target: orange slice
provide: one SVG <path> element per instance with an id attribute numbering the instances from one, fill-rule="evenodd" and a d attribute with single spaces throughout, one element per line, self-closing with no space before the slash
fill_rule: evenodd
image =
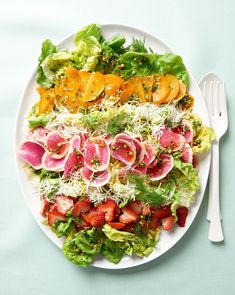
<path id="1" fill-rule="evenodd" d="M 103 91 L 104 89 L 104 75 L 98 72 L 92 72 L 90 76 L 86 86 L 83 98 L 83 102 L 92 101 L 98 98 Z"/>
<path id="2" fill-rule="evenodd" d="M 172 75 L 166 75 L 165 78 L 167 79 L 170 86 L 170 92 L 168 96 L 165 100 L 165 103 L 168 103 L 169 102 L 177 96 L 179 92 L 180 88 L 179 80 L 178 80 L 176 76 Z"/>
<path id="3" fill-rule="evenodd" d="M 119 90 L 124 88 L 125 83 L 123 79 L 118 76 L 110 74 L 106 74 L 104 77 L 105 85 L 104 91 L 106 95 L 111 96 L 115 96 L 118 92 Z"/>
<path id="4" fill-rule="evenodd" d="M 157 105 L 158 105 L 165 102 L 169 95 L 171 90 L 170 85 L 167 78 L 164 76 L 159 76 L 158 86 L 156 91 L 154 92 L 152 97 L 153 99 L 153 103 Z"/>
<path id="5" fill-rule="evenodd" d="M 142 78 L 142 82 L 146 96 L 147 101 L 150 102 L 152 101 L 152 90 L 154 82 L 154 78 L 152 74 L 151 76 L 144 77 Z"/>
<path id="6" fill-rule="evenodd" d="M 55 98 L 54 90 L 53 88 L 47 89 L 46 89 L 42 87 L 38 87 L 37 90 L 40 96 L 40 100 L 38 104 L 38 113 L 39 115 L 44 113 L 48 113 L 52 112 L 54 106 L 54 102 Z"/>
<path id="7" fill-rule="evenodd" d="M 146 93 L 145 93 L 143 85 L 140 77 L 135 77 L 130 80 L 132 80 L 134 91 L 133 89 L 133 94 L 135 97 L 140 99 L 140 102 L 145 103 L 146 101 Z"/>
<path id="8" fill-rule="evenodd" d="M 186 93 L 186 87 L 184 83 L 180 80 L 179 81 L 179 92 L 175 98 L 173 99 L 176 101 L 177 101 L 184 97 Z"/>

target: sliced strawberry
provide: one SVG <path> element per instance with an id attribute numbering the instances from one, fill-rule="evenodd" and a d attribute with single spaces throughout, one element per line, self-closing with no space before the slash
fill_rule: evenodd
<path id="1" fill-rule="evenodd" d="M 116 212 L 115 212 L 118 206 L 117 205 L 115 201 L 111 199 L 108 199 L 107 201 L 97 207 L 98 210 L 104 213 L 105 213 L 105 218 L 106 222 L 110 222 L 113 221 Z"/>
<path id="2" fill-rule="evenodd" d="M 74 206 L 72 213 L 72 214 L 74 217 L 78 217 L 82 212 L 85 213 L 83 212 L 87 212 L 91 209 L 91 205 L 88 202 L 84 201 L 78 201 Z"/>
<path id="3" fill-rule="evenodd" d="M 56 205 L 57 211 L 63 215 L 65 215 L 73 206 L 73 199 L 70 198 L 65 196 L 57 196 L 56 199 Z"/>
<path id="4" fill-rule="evenodd" d="M 154 210 L 154 215 L 160 219 L 165 218 L 171 215 L 171 211 L 170 206 L 158 206 L 160 207 L 155 207 Z"/>
<path id="5" fill-rule="evenodd" d="M 140 215 L 142 212 L 142 205 L 141 201 L 135 201 L 128 204 L 128 206 L 138 215 Z"/>
<path id="6" fill-rule="evenodd" d="M 109 225 L 113 228 L 119 230 L 124 228 L 125 226 L 125 224 L 120 222 L 108 222 L 108 226 Z"/>
<path id="7" fill-rule="evenodd" d="M 90 205 L 91 201 L 89 197 L 88 197 L 83 201 L 89 203 Z"/>
<path id="8" fill-rule="evenodd" d="M 76 226 L 79 230 L 83 229 L 87 229 L 91 228 L 91 224 L 86 222 L 82 219 L 80 219 L 78 223 L 78 221 L 74 221 L 74 222 Z"/>
<path id="9" fill-rule="evenodd" d="M 115 210 L 115 218 L 118 218 L 121 213 L 121 209 L 117 206 Z"/>
<path id="10" fill-rule="evenodd" d="M 56 211 L 50 211 L 48 214 L 48 225 L 53 226 L 56 222 L 61 221 L 66 221 L 66 217 L 60 213 Z"/>
<path id="11" fill-rule="evenodd" d="M 154 212 L 151 217 L 151 221 L 149 222 L 148 227 L 151 229 L 156 229 L 160 224 L 160 222 L 157 212 Z"/>
<path id="12" fill-rule="evenodd" d="M 130 224 L 126 224 L 125 227 L 122 228 L 122 231 L 125 231 L 133 233 L 133 223 L 128 223 Z"/>
<path id="13" fill-rule="evenodd" d="M 46 217 L 47 212 L 49 211 L 50 205 L 49 201 L 42 195 L 40 197 L 41 202 L 40 213 L 42 216 Z"/>
<path id="14" fill-rule="evenodd" d="M 163 230 L 169 231 L 173 226 L 174 224 L 174 217 L 175 216 L 171 215 L 167 217 L 162 219 L 162 222 Z"/>
<path id="15" fill-rule="evenodd" d="M 97 210 L 92 210 L 92 211 L 88 213 L 88 217 L 90 221 L 90 224 L 93 226 L 98 228 L 104 225 L 105 221 L 105 213 L 101 211 Z"/>
<path id="16" fill-rule="evenodd" d="M 89 212 L 81 212 L 81 214 L 80 214 L 82 219 L 86 224 L 90 224 L 90 217 Z"/>
<path id="17" fill-rule="evenodd" d="M 50 206 L 49 211 L 57 211 L 57 208 L 56 203 L 52 203 Z"/>
<path id="18" fill-rule="evenodd" d="M 122 209 L 123 214 L 121 216 L 120 214 L 119 221 L 126 224 L 133 222 L 136 222 L 138 220 L 138 216 L 133 209 L 128 206 L 127 206 L 123 208 Z"/>
<path id="19" fill-rule="evenodd" d="M 185 225 L 186 220 L 188 213 L 188 208 L 186 207 L 179 207 L 179 209 L 178 207 L 176 211 L 177 219 L 178 217 L 177 223 L 180 227 L 184 227 Z"/>
<path id="20" fill-rule="evenodd" d="M 143 215 L 147 215 L 151 214 L 150 206 L 145 206 L 147 205 L 143 206 L 142 211 L 142 213 Z"/>

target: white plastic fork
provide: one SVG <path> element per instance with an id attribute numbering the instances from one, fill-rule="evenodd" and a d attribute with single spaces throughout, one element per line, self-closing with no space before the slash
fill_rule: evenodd
<path id="1" fill-rule="evenodd" d="M 208 221 L 210 221 L 209 236 L 209 240 L 213 242 L 220 242 L 224 240 L 223 232 L 221 222 L 220 202 L 219 193 L 219 142 L 221 137 L 226 133 L 228 126 L 227 104 L 226 100 L 225 87 L 224 83 L 218 76 L 213 73 L 209 73 L 200 80 L 199 85 L 201 89 L 206 102 L 207 107 L 209 115 L 211 126 L 214 130 L 216 135 L 216 140 L 212 144 L 211 153 L 212 151 L 212 157 L 209 180 L 209 195 L 207 217 Z"/>

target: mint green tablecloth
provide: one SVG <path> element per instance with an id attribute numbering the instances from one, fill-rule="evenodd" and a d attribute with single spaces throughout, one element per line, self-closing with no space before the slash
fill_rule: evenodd
<path id="1" fill-rule="evenodd" d="M 162 0 L 142 1 L 112 0 L 89 1 L 71 0 L 55 1 L 13 1 L 1 1 L 0 16 L 0 118 L 1 134 L 0 181 L 0 295 L 85 294 L 193 294 L 235 294 L 235 203 L 234 180 L 235 172 L 233 127 L 235 127 L 235 16 L 235 5 L 233 0 L 215 1 L 189 0 L 179 1 Z M 230 128 L 221 145 L 221 189 L 223 224 L 226 241 L 222 244 L 213 244 L 208 241 L 208 223 L 206 219 L 207 194 L 195 221 L 185 237 L 172 249 L 162 257 L 144 266 L 128 270 L 108 271 L 92 268 L 82 269 L 64 259 L 62 254 L 41 231 L 32 217 L 24 201 L 16 179 L 13 150 L 13 132 L 18 102 L 24 86 L 36 64 L 36 60 L 39 53 L 41 41 L 50 37 L 55 43 L 91 22 L 131 24 L 156 35 L 183 57 L 185 62 L 197 79 L 209 71 L 214 71 L 226 81 L 228 101 L 229 101 Z"/>

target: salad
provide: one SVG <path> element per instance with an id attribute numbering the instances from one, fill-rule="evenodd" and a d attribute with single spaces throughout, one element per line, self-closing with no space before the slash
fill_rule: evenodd
<path id="1" fill-rule="evenodd" d="M 118 34 L 107 40 L 102 35 L 100 25 L 92 24 L 84 28 L 75 35 L 73 50 L 59 49 L 49 40 L 43 41 L 36 74 L 39 98 L 32 107 L 27 117 L 28 127 L 24 142 L 19 146 L 18 155 L 23 160 L 26 171 L 37 178 L 36 186 L 40 195 L 42 222 L 52 230 L 58 237 L 64 239 L 62 250 L 67 259 L 80 266 L 88 266 L 99 253 L 113 263 L 119 263 L 124 255 L 149 256 L 155 248 L 161 231 L 170 231 L 175 227 L 184 227 L 199 184 L 198 173 L 199 166 L 197 155 L 208 150 L 214 137 L 214 131 L 203 124 L 199 116 L 193 113 L 194 98 L 188 92 L 189 77 L 181 57 L 172 53 L 158 54 L 147 48 L 142 40 L 133 39 L 127 47 L 125 37 Z"/>

